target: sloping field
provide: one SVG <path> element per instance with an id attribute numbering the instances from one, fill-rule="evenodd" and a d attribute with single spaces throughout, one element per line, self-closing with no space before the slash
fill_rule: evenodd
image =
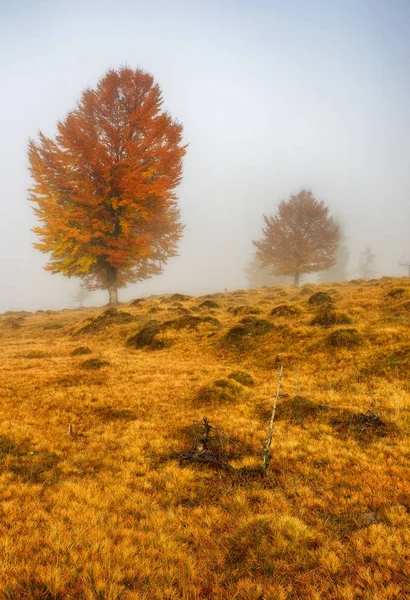
<path id="1" fill-rule="evenodd" d="M 410 598 L 410 280 L 385 278 L 324 286 L 274 287 L 194 298 L 178 294 L 137 300 L 116 310 L 88 309 L 74 311 L 1 314 L 0 319 L 0 467 L 1 489 L 0 548 L 0 599 L 46 599 L 187 599 L 295 600 L 300 599 L 388 600 Z M 262 456 L 280 364 L 284 369 L 275 422 L 270 470 L 265 478 L 260 471 Z M 212 427 L 204 443 L 204 416 Z"/>

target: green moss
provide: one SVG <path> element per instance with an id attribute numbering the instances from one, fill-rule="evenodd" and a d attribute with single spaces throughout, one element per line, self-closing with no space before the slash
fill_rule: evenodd
<path id="1" fill-rule="evenodd" d="M 252 386 L 256 383 L 255 382 L 254 378 L 248 372 L 240 370 L 238 370 L 230 373 L 228 377 L 245 386 Z"/>

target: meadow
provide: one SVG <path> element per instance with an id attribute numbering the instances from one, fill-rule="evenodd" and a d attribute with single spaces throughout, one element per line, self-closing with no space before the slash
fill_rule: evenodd
<path id="1" fill-rule="evenodd" d="M 137 299 L 116 309 L 92 308 L 59 311 L 11 312 L 0 315 L 0 495 L 0 599 L 173 600 L 225 599 L 252 600 L 389 600 L 410 598 L 410 279 L 386 278 L 324 285 L 282 286 L 193 297 L 177 294 Z M 273 434 L 271 467 L 265 477 L 260 470 L 280 365 L 283 371 Z M 203 417 L 213 426 L 204 447 L 199 445 L 204 433 Z"/>

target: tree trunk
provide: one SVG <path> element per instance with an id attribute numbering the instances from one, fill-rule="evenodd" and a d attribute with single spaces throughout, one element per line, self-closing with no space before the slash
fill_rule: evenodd
<path id="1" fill-rule="evenodd" d="M 300 273 L 298 272 L 296 272 L 294 278 L 294 286 L 297 287 L 299 286 L 300 278 Z"/>
<path id="2" fill-rule="evenodd" d="M 107 269 L 108 288 L 109 298 L 109 306 L 114 306 L 118 305 L 118 294 L 117 273 L 117 269 L 111 266 L 108 266 Z"/>

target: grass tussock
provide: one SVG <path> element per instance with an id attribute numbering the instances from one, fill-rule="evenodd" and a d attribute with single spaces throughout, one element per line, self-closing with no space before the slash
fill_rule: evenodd
<path id="1" fill-rule="evenodd" d="M 196 403 L 199 405 L 203 405 L 212 403 L 216 405 L 236 402 L 244 393 L 244 387 L 236 382 L 228 379 L 219 379 L 202 387 L 199 391 L 196 397 Z"/>
<path id="2" fill-rule="evenodd" d="M 406 288 L 402 287 L 395 287 L 387 293 L 387 297 L 395 299 L 400 298 L 400 299 L 406 296 L 407 292 Z"/>
<path id="3" fill-rule="evenodd" d="M 251 386 L 255 385 L 255 380 L 253 376 L 249 373 L 246 371 L 241 370 L 238 370 L 231 372 L 228 377 L 239 383 L 244 386 Z"/>
<path id="4" fill-rule="evenodd" d="M 336 325 L 342 325 L 351 324 L 353 321 L 351 317 L 346 313 L 329 308 L 320 311 L 311 321 L 311 325 L 316 325 L 327 328 L 332 327 Z"/>
<path id="5" fill-rule="evenodd" d="M 333 302 L 331 297 L 327 292 L 323 291 L 318 291 L 314 293 L 309 297 L 308 304 L 316 306 L 325 304 Z"/>
<path id="6" fill-rule="evenodd" d="M 274 324 L 267 320 L 258 318 L 253 316 L 249 316 L 241 319 L 240 324 L 229 329 L 225 336 L 226 343 L 233 346 L 240 346 L 242 345 L 251 339 L 265 335 L 274 329 Z"/>
<path id="7" fill-rule="evenodd" d="M 88 323 L 76 331 L 74 335 L 91 334 L 99 333 L 114 325 L 119 325 L 131 323 L 136 320 L 134 316 L 129 313 L 124 311 L 120 311 L 115 308 L 109 308 L 101 314 L 94 318 Z"/>
<path id="8" fill-rule="evenodd" d="M 221 307 L 219 303 L 213 300 L 209 299 L 207 299 L 200 303 L 199 306 L 200 309 L 220 309 Z"/>
<path id="9" fill-rule="evenodd" d="M 200 317 L 192 315 L 185 315 L 176 319 L 165 322 L 162 326 L 162 330 L 170 329 L 174 329 L 178 331 L 184 329 L 197 329 L 202 324 L 208 324 L 214 327 L 219 328 L 221 327 L 221 323 L 216 318 L 210 317 Z"/>
<path id="10" fill-rule="evenodd" d="M 275 317 L 288 317 L 301 315 L 303 313 L 303 309 L 297 305 L 293 305 L 289 303 L 287 304 L 283 303 L 273 308 L 270 314 Z"/>
<path id="11" fill-rule="evenodd" d="M 243 305 L 239 305 L 239 306 L 230 307 L 228 308 L 228 312 L 232 313 L 234 315 L 257 315 L 262 313 L 262 309 L 260 307 L 256 306 Z"/>
<path id="12" fill-rule="evenodd" d="M 162 331 L 159 321 L 151 320 L 136 333 L 127 340 L 126 345 L 135 349 L 149 348 L 155 350 L 163 349 L 165 347 L 165 343 L 157 337 Z"/>
<path id="13" fill-rule="evenodd" d="M 327 339 L 328 346 L 336 348 L 349 348 L 359 346 L 362 342 L 362 336 L 358 330 L 354 328 L 346 328 L 342 329 L 338 329 L 330 333 Z"/>
<path id="14" fill-rule="evenodd" d="M 86 360 L 81 363 L 81 368 L 85 370 L 98 370 L 102 368 L 110 365 L 110 362 L 96 357 L 97 358 L 91 358 Z"/>
<path id="15" fill-rule="evenodd" d="M 284 286 L 190 298 L 182 294 L 144 298 L 109 313 L 103 309 L 0 314 L 0 399 L 1 599 L 176 599 L 255 600 L 274 598 L 285 600 L 400 600 L 409 596 L 410 500 L 408 464 L 410 422 L 409 280 L 384 278 L 377 281 L 305 286 L 299 290 Z M 262 453 L 274 400 L 279 366 L 285 366 L 274 422 L 270 471 L 262 477 Z M 76 332 L 89 326 L 92 354 L 85 354 L 84 338 L 75 339 Z M 85 359 L 109 361 L 110 367 L 81 369 Z M 318 305 L 307 300 L 318 292 L 335 299 Z M 334 322 L 332 313 L 351 315 L 355 324 Z M 313 319 L 331 313 L 332 320 L 312 326 Z M 211 428 L 207 444 L 203 445 L 205 416 Z M 206 300 L 216 302 L 221 308 L 198 306 Z M 45 325 L 59 323 L 61 329 L 45 329 Z M 281 305 L 286 307 L 270 317 L 270 312 Z"/>
<path id="16" fill-rule="evenodd" d="M 89 347 L 85 346 L 79 346 L 75 348 L 74 348 L 71 353 L 71 356 L 78 356 L 87 355 L 92 353 L 92 351 Z"/>

